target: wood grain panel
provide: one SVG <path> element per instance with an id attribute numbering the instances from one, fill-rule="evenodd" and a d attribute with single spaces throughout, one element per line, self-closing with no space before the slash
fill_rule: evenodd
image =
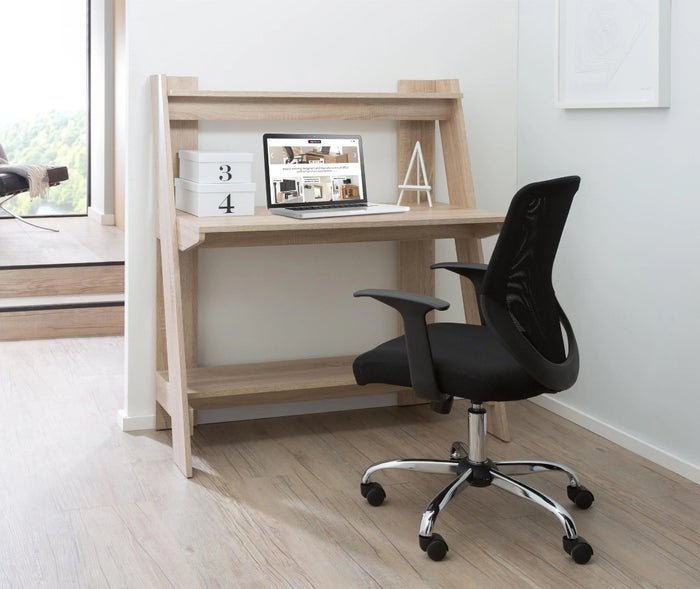
<path id="1" fill-rule="evenodd" d="M 172 428 L 174 461 L 186 477 L 192 477 L 192 461 L 191 457 L 189 408 L 186 396 L 186 349 L 182 310 L 182 299 L 179 256 L 175 231 L 175 223 L 173 161 L 173 151 L 170 130 L 170 122 L 167 118 L 167 80 L 161 76 L 152 76 L 151 81 L 156 143 L 156 177 L 158 222 L 160 241 L 163 302 L 166 331 L 166 342 L 171 393 L 179 400 L 168 408 Z"/>
<path id="2" fill-rule="evenodd" d="M 124 263 L 109 265 L 98 263 L 88 265 L 84 264 L 28 267 L 4 269 L 0 267 L 0 297 L 47 296 L 81 294 L 108 293 L 124 293 Z"/>
<path id="3" fill-rule="evenodd" d="M 191 120 L 217 120 L 264 121 L 279 120 L 283 121 L 298 120 L 370 120 L 374 121 L 421 120 L 442 120 L 451 116 L 453 97 L 444 98 L 431 96 L 426 98 L 414 97 L 409 101 L 398 95 L 350 95 L 331 98 L 312 94 L 297 96 L 278 96 L 262 95 L 244 96 L 232 94 L 218 96 L 192 95 L 170 98 L 170 116 L 172 121 Z"/>
<path id="4" fill-rule="evenodd" d="M 86 307 L 6 312 L 0 312 L 0 341 L 11 341 L 73 337 L 120 335 L 124 334 L 124 306 L 92 307 Z"/>

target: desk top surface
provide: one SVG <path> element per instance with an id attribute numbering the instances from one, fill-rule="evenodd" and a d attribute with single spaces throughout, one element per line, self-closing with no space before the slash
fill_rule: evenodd
<path id="1" fill-rule="evenodd" d="M 478 209 L 469 209 L 436 202 L 432 208 L 426 204 L 412 205 L 410 211 L 400 213 L 326 218 L 301 220 L 270 214 L 265 207 L 256 207 L 256 214 L 251 216 L 223 217 L 199 217 L 177 210 L 177 219 L 179 250 L 185 250 L 198 246 L 253 245 L 292 243 L 308 243 L 374 241 L 402 239 L 428 239 L 442 237 L 458 237 L 462 230 L 479 229 L 481 237 L 497 233 L 504 218 L 504 214 Z"/>

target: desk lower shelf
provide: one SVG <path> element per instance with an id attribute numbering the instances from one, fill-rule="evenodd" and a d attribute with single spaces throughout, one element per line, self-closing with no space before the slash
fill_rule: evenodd
<path id="1" fill-rule="evenodd" d="M 376 384 L 360 386 L 356 384 L 352 371 L 353 356 L 333 357 L 225 366 L 192 368 L 188 370 L 187 394 L 189 406 L 194 409 L 210 409 L 237 406 L 313 400 L 388 393 L 396 391 L 411 391 L 407 388 Z M 156 399 L 168 412 L 172 403 L 179 402 L 173 399 L 168 387 L 167 372 L 157 372 L 156 385 Z"/>
<path id="2" fill-rule="evenodd" d="M 190 409 L 217 409 L 230 407 L 329 399 L 400 392 L 410 393 L 407 398 L 414 400 L 400 404 L 428 403 L 412 395 L 412 388 L 381 384 L 357 385 L 352 372 L 352 363 L 355 356 L 332 357 L 209 367 L 189 368 L 188 373 L 187 397 Z M 510 441 L 510 435 L 503 403 L 487 403 L 491 417 L 487 431 L 503 441 Z M 167 371 L 156 372 L 156 399 L 170 415 L 180 399 L 172 394 L 169 386 Z"/>

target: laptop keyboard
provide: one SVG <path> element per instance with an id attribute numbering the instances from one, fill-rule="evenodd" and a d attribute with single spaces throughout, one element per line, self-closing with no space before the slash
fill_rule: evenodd
<path id="1" fill-rule="evenodd" d="M 368 206 L 365 204 L 351 203 L 341 203 L 335 202 L 331 204 L 314 205 L 304 206 L 302 210 L 315 210 L 338 209 L 346 209 L 361 208 L 365 208 Z"/>

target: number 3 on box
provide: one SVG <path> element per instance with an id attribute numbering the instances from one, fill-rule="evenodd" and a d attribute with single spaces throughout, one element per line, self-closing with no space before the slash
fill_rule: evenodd
<path id="1" fill-rule="evenodd" d="M 232 178 L 231 170 L 231 166 L 226 164 L 219 166 L 219 171 L 223 172 L 222 173 L 222 175 L 218 177 L 220 181 L 227 182 L 231 180 Z"/>
<path id="2" fill-rule="evenodd" d="M 231 204 L 231 194 L 228 194 L 224 200 L 219 204 L 218 209 L 226 211 L 225 212 L 225 214 L 229 214 L 232 213 L 235 207 L 236 206 Z"/>

